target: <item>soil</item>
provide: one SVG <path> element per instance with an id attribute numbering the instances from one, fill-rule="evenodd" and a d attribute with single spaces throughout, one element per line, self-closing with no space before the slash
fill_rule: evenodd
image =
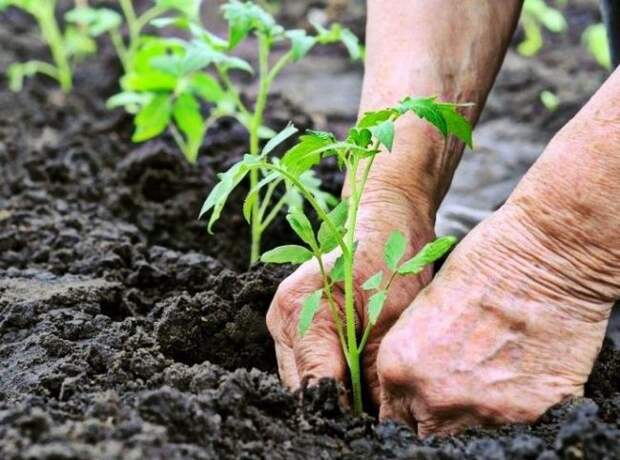
<path id="1" fill-rule="evenodd" d="M 405 426 L 379 422 L 370 415 L 355 419 L 339 407 L 339 389 L 331 380 L 293 394 L 283 389 L 278 382 L 272 343 L 263 319 L 277 285 L 291 270 L 287 267 L 246 266 L 247 229 L 238 207 L 228 207 L 213 238 L 195 216 L 217 173 L 243 155 L 246 136 L 237 124 L 225 119 L 209 132 L 197 166 L 188 165 L 168 138 L 140 145 L 131 144 L 131 119 L 119 112 L 107 112 L 104 99 L 115 92 L 116 65 L 109 53 L 79 66 L 76 91 L 65 97 L 48 81 L 31 79 L 23 92 L 15 95 L 0 85 L 0 458 L 9 460 L 279 458 L 558 459 L 620 458 L 620 352 L 607 340 L 582 398 L 551 409 L 536 424 L 471 430 L 457 437 L 420 439 Z M 20 56 L 45 56 L 45 49 L 32 37 L 30 22 L 12 11 L 0 17 L 0 71 Z M 291 119 L 302 128 L 312 126 L 312 119 L 282 98 L 276 97 L 269 107 L 269 126 L 282 127 Z M 503 74 L 496 90 L 495 102 L 533 93 L 537 82 Z M 526 111 L 518 104 L 506 104 L 501 115 L 511 114 L 519 122 L 551 130 L 548 113 Z M 556 69 L 565 79 L 577 62 L 585 63 L 579 78 L 602 75 L 583 54 Z M 293 239 L 281 219 L 266 237 L 265 248 Z M 336 192 L 342 179 L 333 169 L 320 170 L 328 189 Z M 559 45 L 576 50 L 575 38 L 568 37 L 542 58 L 552 61 Z M 571 20 L 597 15 L 590 6 L 571 10 Z M 552 118 L 557 125 L 569 118 L 572 106 Z M 492 105 L 485 117 L 492 120 L 498 105 Z"/>

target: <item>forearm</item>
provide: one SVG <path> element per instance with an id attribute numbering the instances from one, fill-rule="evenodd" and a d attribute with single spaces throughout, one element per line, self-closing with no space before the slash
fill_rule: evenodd
<path id="1" fill-rule="evenodd" d="M 520 12 L 521 0 L 368 0 L 367 44 L 366 67 L 360 109 L 360 113 L 396 104 L 404 96 L 436 96 L 446 101 L 475 103 L 463 112 L 473 123 L 477 120 L 504 56 Z M 446 144 L 434 128 L 410 115 L 398 121 L 394 148 L 391 154 L 378 156 L 368 183 L 368 200 L 383 200 L 383 195 L 402 194 L 417 207 L 427 207 L 423 211 L 433 216 L 449 185 L 463 149 L 463 144 L 453 139 Z M 420 203 L 422 195 L 426 203 Z"/>

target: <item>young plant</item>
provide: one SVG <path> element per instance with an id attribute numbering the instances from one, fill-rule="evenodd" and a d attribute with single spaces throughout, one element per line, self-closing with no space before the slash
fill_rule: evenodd
<path id="1" fill-rule="evenodd" d="M 109 101 L 110 106 L 122 106 L 136 113 L 134 141 L 141 142 L 159 135 L 168 128 L 188 159 L 195 162 L 204 136 L 210 125 L 222 116 L 235 117 L 249 132 L 249 155 L 256 158 L 261 157 L 261 140 L 272 138 L 276 133 L 264 125 L 264 118 L 269 93 L 274 81 L 285 67 L 303 58 L 315 45 L 343 42 L 353 60 L 362 58 L 362 48 L 354 34 L 336 23 L 328 29 L 317 25 L 315 35 L 310 35 L 303 30 L 284 30 L 271 15 L 254 3 L 231 0 L 222 7 L 223 15 L 228 24 L 228 40 L 221 39 L 202 27 L 198 21 L 189 21 L 183 16 L 159 18 L 151 23 L 157 26 L 173 26 L 185 28 L 192 34 L 192 41 L 152 38 L 143 41 L 135 52 L 132 70 L 123 78 L 122 85 L 124 91 Z M 252 195 L 246 214 L 251 226 L 251 263 L 259 260 L 262 234 L 281 208 L 298 203 L 299 194 L 292 191 L 283 195 L 270 212 L 266 212 L 277 186 L 271 185 L 262 193 Z M 258 92 L 254 104 L 247 104 L 230 74 L 233 70 L 258 75 Z M 232 54 L 242 41 L 251 35 L 255 36 L 258 49 L 258 67 L 257 71 L 246 61 Z M 328 197 L 318 190 L 319 181 L 308 172 L 303 178 L 306 186 L 313 190 L 314 197 L 327 204 Z M 249 175 L 250 189 L 254 190 L 264 177 L 263 170 L 253 169 Z M 288 47 L 277 58 L 272 57 L 274 48 L 282 44 Z M 202 116 L 202 103 L 208 103 L 212 107 L 207 118 Z M 262 151 L 270 151 L 274 144 L 270 141 Z"/>
<path id="2" fill-rule="evenodd" d="M 611 53 L 606 28 L 603 23 L 599 23 L 588 26 L 584 31 L 582 35 L 582 43 L 594 58 L 600 66 L 608 70 L 612 68 L 612 64 Z"/>
<path id="3" fill-rule="evenodd" d="M 300 137 L 299 142 L 280 159 L 268 158 L 274 147 L 295 133 L 296 129 L 290 126 L 273 138 L 258 155 L 248 155 L 220 176 L 220 181 L 211 192 L 204 205 L 201 214 L 210 213 L 209 226 L 216 221 L 229 195 L 239 182 L 253 171 L 263 171 L 263 179 L 250 191 L 244 206 L 246 216 L 260 190 L 265 188 L 269 191 L 280 184 L 297 191 L 312 207 L 321 224 L 316 232 L 301 205 L 291 207 L 287 217 L 289 224 L 304 244 L 282 246 L 266 252 L 261 257 L 262 262 L 300 264 L 315 258 L 323 278 L 323 287 L 304 299 L 299 319 L 298 332 L 302 337 L 312 325 L 312 320 L 324 301 L 332 316 L 350 372 L 354 413 L 362 412 L 362 400 L 360 358 L 371 330 L 379 318 L 390 288 L 396 277 L 417 274 L 447 252 L 455 242 L 454 237 L 442 237 L 428 244 L 412 258 L 402 261 L 407 245 L 405 236 L 397 231 L 393 232 L 385 243 L 384 254 L 386 269 L 379 271 L 363 283 L 362 288 L 372 292 L 368 302 L 368 323 L 361 336 L 356 333 L 356 312 L 354 283 L 357 218 L 362 196 L 375 158 L 379 153 L 392 150 L 395 120 L 410 112 L 431 123 L 446 137 L 452 134 L 468 145 L 472 145 L 471 126 L 457 111 L 457 105 L 439 102 L 434 98 L 405 98 L 397 106 L 364 114 L 345 140 L 339 141 L 330 133 L 310 131 Z M 314 193 L 303 183 L 302 176 L 327 156 L 334 156 L 351 178 L 350 197 L 328 212 L 315 198 Z M 344 319 L 335 301 L 334 290 L 340 283 L 344 287 Z M 324 256 L 335 249 L 340 253 L 331 269 L 325 266 Z"/>
<path id="4" fill-rule="evenodd" d="M 89 24 L 83 23 L 70 11 L 65 18 L 69 24 L 65 27 L 63 32 L 55 17 L 57 0 L 0 0 L 0 11 L 10 6 L 21 9 L 34 17 L 40 30 L 42 37 L 47 44 L 49 48 L 53 63 L 36 60 L 13 64 L 8 68 L 9 87 L 14 91 L 21 91 L 23 84 L 24 78 L 38 74 L 42 74 L 57 80 L 64 92 L 69 92 L 73 84 L 73 74 L 72 69 L 74 61 L 86 55 L 96 52 L 96 44 L 93 38 L 106 30 L 106 27 L 117 27 L 115 12 L 103 8 L 97 9 L 92 9 L 92 15 L 97 17 Z"/>
<path id="5" fill-rule="evenodd" d="M 543 44 L 542 28 L 544 27 L 554 33 L 561 33 L 567 29 L 567 23 L 565 18 L 561 11 L 550 6 L 543 0 L 526 0 L 523 5 L 521 20 L 525 36 L 523 41 L 518 46 L 518 52 L 525 56 L 534 56 L 539 52 Z"/>

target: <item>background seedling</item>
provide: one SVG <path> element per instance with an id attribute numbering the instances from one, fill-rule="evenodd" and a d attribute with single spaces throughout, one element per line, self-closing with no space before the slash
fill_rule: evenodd
<path id="1" fill-rule="evenodd" d="M 307 332 L 317 311 L 325 305 L 331 313 L 350 372 L 354 412 L 359 414 L 362 410 L 360 358 L 372 328 L 377 322 L 395 277 L 417 274 L 448 251 L 455 241 L 454 237 L 442 237 L 428 244 L 415 256 L 403 262 L 407 244 L 404 234 L 395 231 L 389 236 L 384 249 L 385 268 L 366 280 L 362 287 L 371 293 L 367 305 L 368 324 L 359 338 L 356 329 L 356 306 L 354 302 L 354 272 L 357 216 L 365 186 L 375 158 L 381 151 L 391 151 L 394 138 L 394 123 L 397 118 L 411 112 L 433 124 L 446 137 L 452 134 L 471 147 L 471 127 L 467 120 L 457 113 L 456 104 L 442 103 L 433 98 L 406 98 L 395 107 L 364 114 L 345 139 L 339 142 L 331 133 L 311 131 L 300 137 L 299 142 L 280 159 L 270 158 L 270 150 L 296 132 L 295 127 L 289 126 L 272 139 L 258 155 L 249 155 L 220 176 L 220 181 L 207 198 L 201 214 L 210 213 L 210 226 L 216 220 L 229 195 L 239 182 L 253 171 L 263 171 L 263 178 L 250 192 L 244 206 L 245 210 L 252 205 L 259 190 L 282 183 L 301 194 L 311 206 L 319 218 L 320 226 L 316 232 L 304 211 L 303 205 L 290 207 L 287 220 L 304 245 L 281 246 L 263 254 L 261 260 L 268 263 L 285 263 L 300 264 L 315 258 L 323 278 L 323 286 L 303 301 L 297 331 L 302 336 Z M 351 180 L 350 197 L 328 212 L 302 180 L 302 176 L 323 159 L 333 155 L 347 171 Z M 334 289 L 340 283 L 344 288 L 344 318 L 334 296 Z M 335 249 L 340 253 L 330 270 L 325 264 L 324 256 Z"/>
<path id="2" fill-rule="evenodd" d="M 101 8 L 97 9 L 83 8 L 90 11 L 89 21 L 85 21 L 85 16 L 78 14 L 75 10 L 70 12 L 66 16 L 67 24 L 63 31 L 57 21 L 55 15 L 57 0 L 0 0 L 0 11 L 10 6 L 20 8 L 35 18 L 43 39 L 49 47 L 53 63 L 35 60 L 13 64 L 8 68 L 9 86 L 14 91 L 21 91 L 23 84 L 24 78 L 37 74 L 42 74 L 57 80 L 64 91 L 70 92 L 73 82 L 72 67 L 74 62 L 81 57 L 95 52 L 97 48 L 93 38 L 111 28 L 118 27 L 120 22 L 116 13 L 111 10 Z"/>
<path id="3" fill-rule="evenodd" d="M 255 3 L 232 0 L 221 7 L 223 15 L 228 24 L 228 38 L 224 40 L 209 32 L 196 20 L 181 11 L 175 16 L 159 18 L 151 23 L 157 26 L 176 26 L 187 30 L 192 36 L 191 40 L 153 38 L 143 38 L 133 55 L 131 69 L 122 80 L 123 92 L 109 100 L 109 107 L 122 106 L 136 114 L 133 141 L 139 142 L 156 137 L 168 128 L 188 160 L 195 162 L 204 136 L 210 125 L 222 116 L 235 117 L 249 132 L 249 155 L 256 158 L 261 157 L 261 139 L 272 139 L 262 150 L 263 154 L 269 154 L 281 138 L 274 138 L 275 132 L 264 125 L 264 116 L 271 85 L 285 67 L 300 60 L 317 44 L 344 43 L 352 59 L 362 58 L 362 48 L 354 34 L 337 24 L 327 28 L 316 24 L 313 36 L 302 30 L 286 30 L 269 14 Z M 265 177 L 262 169 L 252 169 L 249 176 L 251 192 L 244 212 L 251 226 L 251 263 L 259 260 L 262 234 L 283 207 L 298 204 L 302 196 L 294 190 L 289 190 L 268 210 L 279 183 L 271 183 L 263 190 L 258 186 Z M 257 74 L 258 92 L 253 104 L 247 104 L 230 74 L 234 71 Z M 242 41 L 252 36 L 256 37 L 258 61 L 256 70 L 246 61 L 232 54 Z M 300 178 L 326 210 L 331 197 L 319 190 L 320 181 L 309 171 Z M 280 44 L 286 45 L 284 53 L 275 58 L 271 57 L 274 47 Z M 202 104 L 207 102 L 211 108 L 207 117 L 203 117 Z M 222 211 L 218 206 L 215 215 Z"/>

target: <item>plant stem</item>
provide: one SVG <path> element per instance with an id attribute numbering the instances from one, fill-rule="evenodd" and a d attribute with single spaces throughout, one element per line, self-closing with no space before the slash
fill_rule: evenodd
<path id="1" fill-rule="evenodd" d="M 55 9 L 56 1 L 51 2 L 44 2 L 35 10 L 33 10 L 33 14 L 36 18 L 44 38 L 48 44 L 57 70 L 59 84 L 64 92 L 69 92 L 72 88 L 72 74 L 68 57 L 64 50 L 64 46 L 62 33 L 59 28 L 55 16 Z"/>
<path id="2" fill-rule="evenodd" d="M 357 344 L 355 303 L 354 294 L 354 260 L 355 230 L 357 218 L 357 213 L 362 192 L 358 190 L 356 177 L 359 160 L 354 156 L 349 169 L 351 174 L 354 179 L 351 183 L 351 194 L 349 212 L 347 217 L 346 230 L 347 230 L 345 243 L 349 249 L 349 253 L 344 257 L 344 279 L 345 301 L 345 313 L 348 353 L 350 358 L 349 365 L 351 380 L 353 403 L 353 411 L 354 415 L 359 415 L 363 412 L 361 385 L 361 379 L 359 358 L 360 354 Z"/>
<path id="3" fill-rule="evenodd" d="M 250 155 L 259 155 L 259 137 L 258 133 L 263 121 L 263 117 L 270 85 L 269 72 L 269 53 L 270 43 L 269 38 L 263 35 L 259 35 L 259 89 L 254 108 L 254 112 L 250 124 Z M 256 262 L 260 259 L 262 229 L 262 225 L 260 212 L 261 206 L 261 198 L 259 193 L 253 205 L 251 216 L 251 264 Z M 259 170 L 253 168 L 250 172 L 250 190 L 254 189 L 258 183 L 259 179 Z"/>

